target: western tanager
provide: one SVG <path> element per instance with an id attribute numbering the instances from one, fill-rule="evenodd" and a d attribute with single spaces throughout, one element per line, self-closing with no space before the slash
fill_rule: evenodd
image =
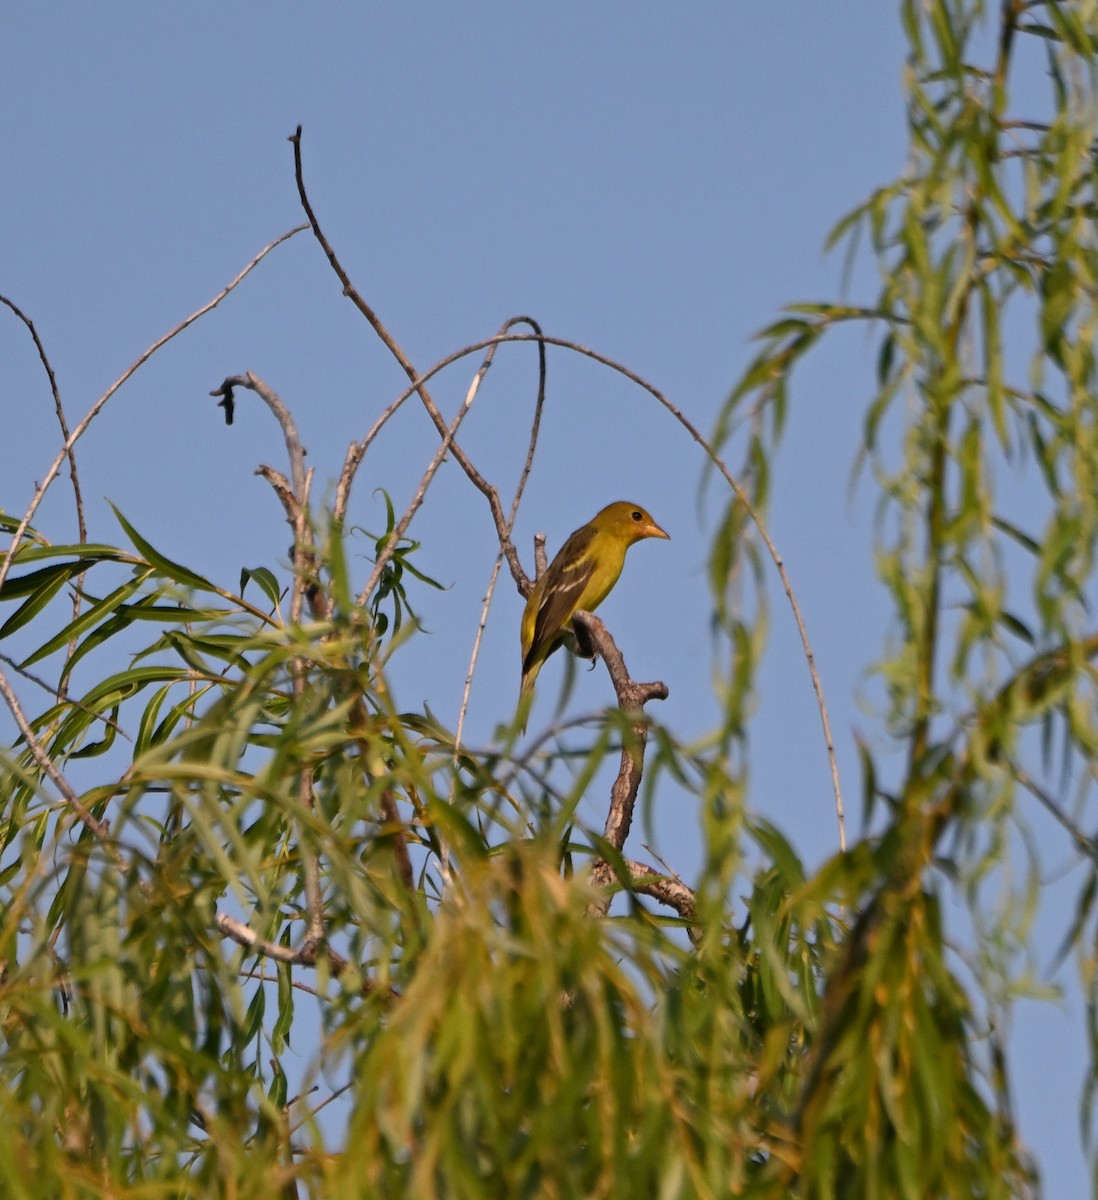
<path id="1" fill-rule="evenodd" d="M 627 502 L 616 502 L 604 508 L 588 523 L 569 536 L 528 598 L 521 622 L 522 674 L 520 698 L 529 693 L 544 662 L 571 632 L 573 616 L 580 611 L 592 612 L 604 600 L 620 576 L 627 551 L 633 543 L 648 537 L 668 539 L 669 535 L 657 525 L 644 508 Z"/>

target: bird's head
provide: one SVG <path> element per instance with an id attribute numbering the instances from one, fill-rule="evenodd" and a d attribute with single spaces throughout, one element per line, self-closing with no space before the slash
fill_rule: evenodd
<path id="1" fill-rule="evenodd" d="M 622 540 L 628 545 L 645 538 L 652 537 L 669 540 L 669 535 L 660 527 L 643 507 L 629 502 L 621 501 L 609 505 L 600 511 L 591 523 L 599 530 Z"/>

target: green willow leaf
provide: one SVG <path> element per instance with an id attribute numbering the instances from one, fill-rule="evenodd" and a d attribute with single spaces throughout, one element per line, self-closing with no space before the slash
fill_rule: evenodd
<path id="1" fill-rule="evenodd" d="M 37 582 L 35 588 L 24 602 L 0 627 L 0 640 L 11 635 L 37 617 L 62 588 L 71 576 L 66 566 L 60 566 L 35 572 L 31 575 L 5 581 L 22 584 L 29 578 L 35 578 Z"/>
<path id="2" fill-rule="evenodd" d="M 140 535 L 112 503 L 110 506 L 121 526 L 137 550 L 157 571 L 183 586 L 208 591 L 214 590 L 212 584 L 202 576 L 162 555 L 146 540 Z"/>
<path id="3" fill-rule="evenodd" d="M 81 613 L 58 633 L 22 661 L 21 666 L 28 667 L 64 647 L 109 615 L 114 615 L 124 606 L 124 602 L 141 589 L 153 572 L 151 568 L 139 572 L 131 579 Z"/>
<path id="4" fill-rule="evenodd" d="M 242 568 L 240 576 L 239 590 L 242 597 L 249 581 L 254 581 L 270 602 L 273 609 L 277 609 L 281 601 L 282 593 L 275 575 L 267 567 Z"/>

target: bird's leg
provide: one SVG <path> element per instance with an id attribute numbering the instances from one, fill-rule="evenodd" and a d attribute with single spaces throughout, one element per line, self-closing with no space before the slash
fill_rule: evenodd
<path id="1" fill-rule="evenodd" d="M 574 653 L 583 658 L 591 660 L 592 669 L 598 660 L 598 652 L 588 628 L 584 623 L 573 618 L 572 629 L 574 644 L 570 646 Z"/>

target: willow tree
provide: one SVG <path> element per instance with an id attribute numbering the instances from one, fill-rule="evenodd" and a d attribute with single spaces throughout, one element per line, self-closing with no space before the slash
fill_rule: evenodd
<path id="1" fill-rule="evenodd" d="M 293 531 L 292 560 L 212 581 L 148 542 L 133 514 L 119 514 L 119 545 L 86 532 L 76 464 L 79 438 L 130 374 L 252 270 L 142 356 L 70 431 L 45 347 L 14 300 L 4 302 L 33 338 L 58 410 L 63 446 L 25 513 L 0 517 L 9 542 L 0 565 L 0 688 L 13 724 L 0 790 L 0 1078 L 0 1179 L 18 1196 L 603 1196 L 1021 1196 L 1039 1178 L 1010 1112 L 1010 1047 L 1002 1040 L 1026 898 L 1040 877 L 1038 862 L 1015 895 L 1016 848 L 1034 805 L 1052 814 L 1079 860 L 1080 903 L 1062 932 L 1094 1007 L 1095 842 L 1085 831 L 1096 717 L 1088 595 L 1098 522 L 1098 441 L 1093 344 L 1098 307 L 1095 248 L 1096 4 L 904 2 L 908 154 L 905 172 L 837 225 L 833 240 L 877 255 L 881 290 L 863 303 L 793 305 L 770 327 L 708 441 L 658 389 L 602 356 L 551 336 L 526 317 L 422 372 L 354 285 L 307 194 L 300 131 L 292 138 L 305 226 L 316 240 L 346 294 L 405 370 L 410 386 L 347 453 L 330 509 L 318 508 L 288 399 L 255 374 L 230 374 L 213 390 L 230 423 L 237 403 L 262 403 L 285 437 L 286 464 L 261 468 Z M 501 576 L 526 595 L 540 555 L 525 564 L 511 537 L 523 482 L 509 501 L 464 450 L 459 430 L 495 352 L 538 354 L 528 471 L 552 356 L 581 352 L 626 375 L 695 435 L 729 500 L 710 560 L 723 674 L 720 727 L 698 748 L 658 722 L 662 683 L 638 683 L 603 623 L 579 617 L 575 649 L 602 658 L 615 701 L 601 719 L 476 749 L 429 713 L 397 710 L 385 680 L 426 579 L 408 530 L 444 456 L 458 461 L 499 538 Z M 865 748 L 862 833 L 813 875 L 748 803 L 750 707 L 770 592 L 789 595 L 830 747 L 827 710 L 796 596 L 765 523 L 780 434 L 796 414 L 789 376 L 820 339 L 850 322 L 868 325 L 879 346 L 877 378 L 850 451 L 879 494 L 875 560 L 895 621 L 876 667 L 884 687 L 876 741 L 904 751 L 883 764 Z M 382 533 L 361 579 L 348 550 L 350 494 L 389 417 L 402 403 L 421 404 L 435 429 L 419 490 Z M 694 880 L 632 855 L 628 842 L 643 771 L 651 797 L 683 788 L 701 798 L 704 865 Z M 66 468 L 80 514 L 76 536 L 41 528 L 38 506 Z M 431 396 L 433 377 L 483 354 L 464 405 L 447 418 Z M 943 894 L 965 896 L 972 921 L 948 928 Z M 605 807 L 602 830 L 584 827 L 580 803 Z"/>

